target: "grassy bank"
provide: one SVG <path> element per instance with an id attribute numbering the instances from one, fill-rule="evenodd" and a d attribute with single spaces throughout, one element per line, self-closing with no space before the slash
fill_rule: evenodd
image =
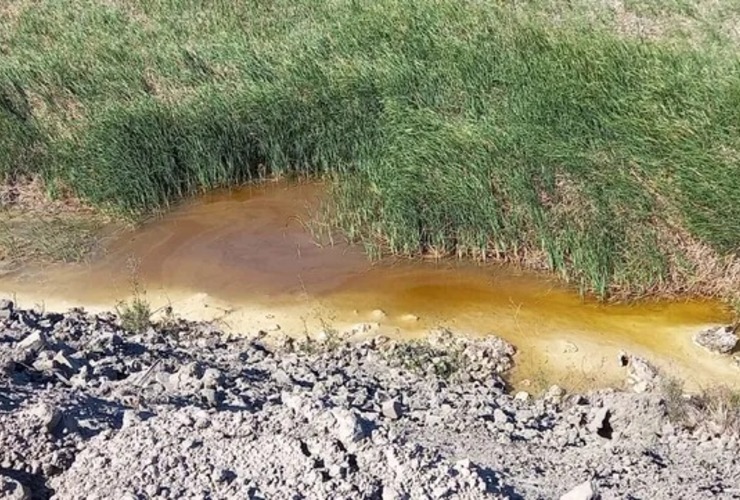
<path id="1" fill-rule="evenodd" d="M 10 0 L 0 10 L 0 174 L 8 179 L 29 173 L 43 175 L 50 193 L 65 185 L 91 204 L 128 215 L 157 210 L 190 193 L 278 173 L 324 175 L 333 179 L 332 221 L 373 249 L 408 254 L 459 255 L 521 261 L 555 270 L 587 291 L 636 295 L 670 291 L 731 296 L 740 286 L 740 44 L 740 5 L 730 2 L 669 1 L 598 3 L 549 1 L 509 3 L 441 0 L 408 1 L 374 0 L 231 2 L 108 0 Z"/>

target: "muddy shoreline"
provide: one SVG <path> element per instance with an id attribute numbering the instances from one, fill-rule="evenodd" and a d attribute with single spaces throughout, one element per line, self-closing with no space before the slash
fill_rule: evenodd
<path id="1" fill-rule="evenodd" d="M 380 337 L 349 343 L 333 334 L 319 331 L 313 341 L 292 339 L 281 332 L 249 337 L 220 332 L 214 325 L 171 319 L 140 333 L 124 332 L 115 314 L 75 311 L 59 314 L 4 307 L 0 320 L 0 350 L 2 365 L 0 413 L 0 475 L 10 498 L 286 498 L 296 495 L 309 498 L 554 498 L 572 491 L 572 498 L 676 498 L 737 498 L 740 477 L 738 422 L 722 421 L 691 398 L 664 392 L 660 374 L 639 358 L 632 358 L 622 374 L 630 381 L 616 389 L 571 394 L 555 385 L 539 397 L 508 388 L 505 379 L 516 357 L 514 347 L 499 338 L 467 339 L 436 330 L 417 342 L 398 342 Z M 675 404 L 685 413 L 677 417 Z"/>
<path id="2" fill-rule="evenodd" d="M 740 383 L 740 372 L 725 359 L 696 349 L 691 340 L 693 333 L 710 326 L 728 323 L 732 318 L 722 304 L 696 301 L 648 302 L 637 304 L 598 304 L 581 297 L 553 279 L 502 266 L 477 266 L 460 262 L 370 262 L 360 249 L 337 242 L 335 246 L 320 246 L 304 225 L 321 196 L 316 184 L 291 185 L 272 183 L 238 190 L 215 192 L 187 203 L 133 231 L 125 231 L 108 242 L 103 256 L 85 264 L 29 266 L 0 279 L 0 296 L 15 297 L 25 307 L 40 307 L 59 312 L 80 305 L 97 312 L 113 309 L 118 301 L 130 299 L 133 279 L 155 310 L 170 307 L 186 319 L 217 321 L 222 328 L 237 333 L 279 329 L 294 336 L 324 328 L 345 331 L 369 322 L 375 332 L 396 338 L 416 338 L 433 328 L 444 327 L 470 335 L 497 335 L 520 347 L 519 363 L 510 378 L 524 389 L 538 391 L 554 383 L 575 391 L 611 386 L 622 377 L 612 362 L 623 348 L 647 358 L 666 372 L 687 381 L 695 389 L 723 383 Z"/>

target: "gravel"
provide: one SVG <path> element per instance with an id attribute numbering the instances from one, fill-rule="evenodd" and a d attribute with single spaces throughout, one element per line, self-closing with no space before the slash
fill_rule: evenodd
<path id="1" fill-rule="evenodd" d="M 187 498 L 468 499 L 491 498 L 740 498 L 739 437 L 700 424 L 689 430 L 669 420 L 655 372 L 639 358 L 626 358 L 627 390 L 607 390 L 572 396 L 555 385 L 541 397 L 511 395 L 503 377 L 515 361 L 515 349 L 499 338 L 469 340 L 440 329 L 418 342 L 397 342 L 380 338 L 351 343 L 329 337 L 323 342 L 291 340 L 280 331 L 267 338 L 249 338 L 220 333 L 212 325 L 177 321 L 158 325 L 139 335 L 125 332 L 114 314 L 90 315 L 77 308 L 62 315 L 19 309 L 0 301 L 0 481 L 1 492 L 9 498 Z"/>

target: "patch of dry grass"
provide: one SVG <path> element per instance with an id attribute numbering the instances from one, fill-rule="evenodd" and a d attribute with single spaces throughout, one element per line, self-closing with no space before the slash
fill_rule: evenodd
<path id="1" fill-rule="evenodd" d="M 683 383 L 676 379 L 669 378 L 663 382 L 662 391 L 663 400 L 669 419 L 679 425 L 689 429 L 695 429 L 702 427 L 716 435 L 732 434 L 740 436 L 740 392 L 725 386 L 714 387 L 707 389 L 696 395 L 689 395 L 684 392 Z"/>

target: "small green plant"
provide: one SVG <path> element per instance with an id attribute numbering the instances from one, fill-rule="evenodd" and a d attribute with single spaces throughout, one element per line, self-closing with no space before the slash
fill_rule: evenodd
<path id="1" fill-rule="evenodd" d="M 116 311 L 120 319 L 122 327 L 127 331 L 134 333 L 143 333 L 152 325 L 151 320 L 152 312 L 151 307 L 146 297 L 146 292 L 142 288 L 138 276 L 138 262 L 133 259 L 129 259 L 129 263 L 130 279 L 132 291 L 132 296 L 129 300 L 121 301 L 116 305 Z"/>
<path id="2" fill-rule="evenodd" d="M 404 368 L 419 375 L 433 375 L 446 379 L 452 378 L 464 365 L 464 355 L 462 350 L 452 346 L 443 349 L 434 347 L 424 341 L 410 341 L 396 344 L 387 354 L 386 358 L 390 363 Z"/>
<path id="3" fill-rule="evenodd" d="M 688 403 L 684 395 L 684 385 L 682 380 L 672 377 L 664 379 L 662 386 L 662 394 L 666 412 L 670 421 L 674 423 L 686 424 L 688 415 L 687 405 Z"/>

